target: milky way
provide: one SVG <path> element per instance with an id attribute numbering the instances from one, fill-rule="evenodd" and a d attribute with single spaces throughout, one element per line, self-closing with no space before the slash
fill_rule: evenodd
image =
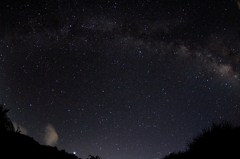
<path id="1" fill-rule="evenodd" d="M 210 125 L 214 121 L 230 120 L 236 123 L 240 122 L 239 114 L 240 90 L 240 55 L 239 22 L 240 14 L 237 1 L 184 1 L 180 2 L 176 1 L 147 1 L 107 1 L 92 2 L 86 1 L 65 1 L 17 2 L 13 3 L 1 2 L 0 65 L 1 81 L 0 86 L 1 98 L 6 107 L 11 108 L 10 117 L 16 125 L 19 124 L 24 133 L 32 137 L 42 144 L 48 144 L 85 158 L 90 154 L 100 156 L 104 159 L 119 158 L 161 158 L 170 152 L 183 150 L 187 142 L 203 128 Z"/>

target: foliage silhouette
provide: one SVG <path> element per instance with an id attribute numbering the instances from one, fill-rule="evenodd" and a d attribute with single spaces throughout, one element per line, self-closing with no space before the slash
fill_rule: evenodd
<path id="1" fill-rule="evenodd" d="M 3 105 L 0 105 L 0 131 L 1 133 L 4 132 L 8 131 L 13 132 L 15 131 L 14 127 L 11 121 L 7 115 L 7 114 L 9 111 L 9 109 L 3 107 Z"/>
<path id="2" fill-rule="evenodd" d="M 201 133 L 195 137 L 192 141 L 187 144 L 188 148 L 185 152 L 182 152 L 172 153 L 164 157 L 164 159 L 179 159 L 183 158 L 188 159 L 193 158 L 197 159 L 204 158 L 210 159 L 215 158 L 240 158 L 239 148 L 240 138 L 240 126 L 234 126 L 232 123 L 224 121 L 223 122 L 219 124 L 213 123 L 211 127 L 209 128 L 203 129 Z"/>
<path id="3" fill-rule="evenodd" d="M 66 159 L 78 159 L 78 157 L 72 154 L 69 154 L 62 150 L 60 152 L 56 147 L 44 146 L 46 145 L 41 145 L 32 138 L 28 136 L 19 133 L 13 132 L 8 132 L 10 133 L 5 133 L 5 135 L 1 137 L 0 146 L 1 144 L 1 155 L 5 157 L 6 158 L 23 158 L 27 159 L 34 158 L 44 158 L 49 159 L 53 158 Z"/>
<path id="4" fill-rule="evenodd" d="M 11 121 L 7 116 L 7 112 L 9 112 L 9 109 L 4 108 L 3 105 L 0 105 L 0 148 L 1 146 L 0 153 L 0 158 L 19 158 L 30 159 L 34 158 L 41 159 L 50 159 L 54 158 L 63 159 L 81 159 L 74 155 L 75 154 L 70 154 L 68 153 L 64 150 L 59 151 L 56 147 L 41 145 L 36 141 L 32 138 L 26 135 L 20 134 L 18 129 L 16 132 Z M 96 156 L 97 157 L 91 156 L 91 158 L 89 159 L 100 159 L 100 157 Z"/>
<path id="5" fill-rule="evenodd" d="M 86 159 L 102 159 L 98 156 L 95 156 L 89 155 L 90 156 Z"/>
<path id="6" fill-rule="evenodd" d="M 171 153 L 163 158 L 166 159 L 176 159 L 174 158 L 179 159 L 186 158 L 186 154 L 183 152 L 176 152 L 178 153 L 174 152 L 172 153 Z"/>

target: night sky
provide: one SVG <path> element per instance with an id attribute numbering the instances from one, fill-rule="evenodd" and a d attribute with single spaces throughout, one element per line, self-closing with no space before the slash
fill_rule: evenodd
<path id="1" fill-rule="evenodd" d="M 240 124 L 240 2 L 233 0 L 170 0 L 164 1 L 140 0 L 124 1 L 58 0 L 22 1 L 0 1 L 0 97 L 5 106 L 11 109 L 9 116 L 15 125 L 19 125 L 23 133 L 32 137 L 40 143 L 58 147 L 83 158 L 89 155 L 98 155 L 104 159 L 144 159 L 161 158 L 171 152 L 185 150 L 187 142 L 213 122 L 219 122 L 223 120 L 230 120 L 234 123 Z"/>

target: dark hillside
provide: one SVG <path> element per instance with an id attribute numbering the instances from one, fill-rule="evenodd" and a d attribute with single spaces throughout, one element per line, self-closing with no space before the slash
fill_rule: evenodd
<path id="1" fill-rule="evenodd" d="M 42 158 L 49 159 L 55 157 L 53 158 L 66 159 L 78 159 L 75 155 L 66 153 L 64 150 L 60 151 L 55 147 L 53 147 L 41 145 L 37 142 L 34 139 L 22 134 L 14 132 L 7 132 L 9 133 L 5 133 L 1 134 L 1 139 L 0 143 L 1 147 L 1 156 L 3 156 L 7 158 L 23 158 L 27 159 L 38 158 Z"/>
<path id="2" fill-rule="evenodd" d="M 220 124 L 212 124 L 211 128 L 203 129 L 201 134 L 197 135 L 192 141 L 188 143 L 188 147 L 186 151 L 182 152 L 173 153 L 165 157 L 164 159 L 181 159 L 183 158 L 188 159 L 193 158 L 198 159 L 203 158 L 207 159 L 218 158 L 240 158 L 240 152 L 239 154 L 240 146 L 239 147 L 240 139 L 240 126 L 234 126 L 233 124 L 226 122 L 224 122 Z"/>
<path id="3" fill-rule="evenodd" d="M 0 135 L 1 133 L 0 140 L 0 154 L 1 158 L 10 158 L 8 159 L 17 158 L 22 158 L 26 159 L 41 158 L 48 159 L 52 158 L 65 159 L 78 159 L 78 157 L 72 154 L 69 154 L 63 150 L 59 151 L 56 147 L 53 147 L 41 145 L 32 138 L 26 135 L 20 134 L 19 130 L 15 130 L 12 123 L 10 119 L 8 118 L 7 113 L 9 110 L 4 108 L 1 104 L 0 106 Z"/>

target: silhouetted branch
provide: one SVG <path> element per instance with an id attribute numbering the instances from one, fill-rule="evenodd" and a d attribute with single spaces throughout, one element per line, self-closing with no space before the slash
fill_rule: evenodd
<path id="1" fill-rule="evenodd" d="M 9 111 L 9 109 L 3 107 L 3 105 L 0 105 L 0 132 L 3 132 L 8 131 L 13 132 L 15 131 L 12 121 L 8 118 L 7 114 Z"/>

